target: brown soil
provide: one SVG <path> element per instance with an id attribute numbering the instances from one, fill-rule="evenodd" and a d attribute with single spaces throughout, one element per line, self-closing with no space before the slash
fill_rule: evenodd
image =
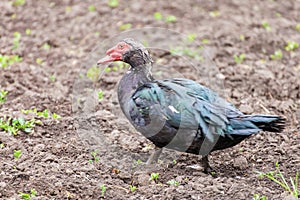
<path id="1" fill-rule="evenodd" d="M 35 116 L 22 114 L 21 109 L 49 110 L 62 116 L 61 120 L 41 119 L 43 123 L 35 127 L 33 133 L 27 134 L 21 131 L 15 137 L 0 129 L 0 143 L 5 144 L 0 150 L 0 199 L 19 199 L 19 192 L 27 193 L 34 188 L 37 192 L 35 199 L 236 199 L 252 199 L 254 194 L 264 195 L 271 199 L 282 199 L 289 195 L 283 189 L 270 180 L 258 178 L 256 171 L 273 171 L 277 160 L 286 177 L 294 177 L 300 166 L 300 48 L 288 53 L 284 48 L 288 40 L 300 43 L 300 33 L 295 27 L 300 21 L 300 2 L 295 0 L 277 1 L 248 0 L 180 1 L 120 1 L 117 8 L 109 8 L 106 1 L 52 0 L 27 0 L 23 6 L 13 6 L 6 0 L 0 2 L 0 54 L 19 54 L 24 60 L 6 68 L 0 68 L 0 88 L 8 91 L 7 102 L 0 104 L 0 114 L 15 117 L 23 116 L 28 119 Z M 133 28 L 160 27 L 176 31 L 183 34 L 196 33 L 198 38 L 189 46 L 197 48 L 203 39 L 209 40 L 204 49 L 212 61 L 197 65 L 199 74 L 195 73 L 186 61 L 163 51 L 152 49 L 157 66 L 152 70 L 156 78 L 179 76 L 194 79 L 220 92 L 226 98 L 246 113 L 261 113 L 282 115 L 287 118 L 288 124 L 283 133 L 277 134 L 264 132 L 252 137 L 233 148 L 213 153 L 210 158 L 211 164 L 217 172 L 217 178 L 204 174 L 197 168 L 199 157 L 166 150 L 157 166 L 146 166 L 142 163 L 138 164 L 137 160 L 145 161 L 153 149 L 151 143 L 133 129 L 121 114 L 116 101 L 116 85 L 126 68 L 104 73 L 99 81 L 91 82 L 86 76 L 86 70 L 93 65 L 116 40 L 123 36 L 118 27 L 125 23 L 131 23 Z M 158 11 L 164 16 L 173 15 L 178 19 L 173 23 L 168 23 L 163 20 L 155 20 L 153 14 Z M 13 35 L 16 31 L 21 32 L 20 47 L 12 51 Z M 168 42 L 174 44 L 174 37 L 165 30 L 158 34 Z M 279 49 L 284 53 L 282 59 L 272 60 L 269 56 Z M 235 63 L 233 55 L 246 54 L 245 61 L 240 64 Z M 213 64 L 211 79 L 207 79 L 205 67 L 207 63 Z M 99 162 L 90 163 L 91 151 L 98 151 Z M 158 171 L 159 177 L 157 181 L 149 181 L 150 174 Z M 22 155 L 18 160 L 14 159 L 13 152 L 18 149 L 22 150 Z M 130 36 L 136 36 L 140 41 L 143 37 L 143 31 L 132 32 Z M 99 102 L 95 91 L 104 90 L 103 100 Z M 172 179 L 178 180 L 179 186 L 170 186 L 167 182 Z M 263 21 L 268 22 L 272 30 L 268 31 L 261 25 Z M 150 40 L 147 44 L 154 47 L 163 41 L 156 40 L 155 44 Z M 102 198 L 101 185 L 106 186 L 106 192 Z M 89 12 L 89 5 L 95 5 L 95 12 Z M 130 185 L 137 186 L 136 191 L 130 192 Z M 27 27 L 32 30 L 30 36 L 25 33 Z M 36 64 L 36 58 L 42 58 L 42 64 Z M 45 43 L 51 45 L 50 49 L 42 48 Z M 53 82 L 50 78 L 53 74 L 56 78 Z"/>

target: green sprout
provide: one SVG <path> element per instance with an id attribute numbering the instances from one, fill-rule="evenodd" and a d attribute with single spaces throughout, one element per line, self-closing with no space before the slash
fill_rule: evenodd
<path id="1" fill-rule="evenodd" d="M 188 42 L 194 42 L 197 37 L 197 34 L 193 33 L 191 33 L 187 35 L 187 38 Z"/>
<path id="2" fill-rule="evenodd" d="M 72 7 L 70 6 L 66 6 L 65 8 L 65 12 L 68 13 L 72 11 Z"/>
<path id="3" fill-rule="evenodd" d="M 46 50 L 48 50 L 52 47 L 51 46 L 50 44 L 46 42 L 46 43 L 43 44 L 42 48 Z"/>
<path id="4" fill-rule="evenodd" d="M 268 22 L 264 21 L 261 23 L 263 27 L 264 28 L 268 31 L 272 31 L 270 30 L 272 29 Z"/>
<path id="5" fill-rule="evenodd" d="M 35 189 L 31 189 L 30 192 L 30 194 L 21 192 L 19 192 L 20 199 L 21 198 L 25 200 L 29 200 L 33 197 L 35 197 L 37 193 Z"/>
<path id="6" fill-rule="evenodd" d="M 57 81 L 56 80 L 56 76 L 55 75 L 52 75 L 48 78 L 53 82 Z"/>
<path id="7" fill-rule="evenodd" d="M 214 11 L 210 11 L 209 14 L 211 17 L 219 17 L 221 15 L 220 11 L 216 10 Z"/>
<path id="8" fill-rule="evenodd" d="M 10 66 L 17 62 L 21 62 L 22 60 L 22 58 L 17 55 L 13 55 L 7 56 L 9 55 L 4 55 L 0 54 L 0 67 L 2 68 L 6 68 L 4 67 Z"/>
<path id="9" fill-rule="evenodd" d="M 297 170 L 296 175 L 294 179 L 291 176 L 290 179 L 291 188 L 287 181 L 280 169 L 279 166 L 278 162 L 276 162 L 275 167 L 276 165 L 276 169 L 273 171 L 271 171 L 266 173 L 260 172 L 256 172 L 259 174 L 259 178 L 261 178 L 265 177 L 278 184 L 279 185 L 295 197 L 297 198 L 299 197 L 298 184 L 299 174 Z"/>
<path id="10" fill-rule="evenodd" d="M 43 63 L 43 59 L 39 58 L 37 58 L 36 61 L 37 64 L 40 65 Z"/>
<path id="11" fill-rule="evenodd" d="M 271 59 L 274 60 L 280 60 L 281 59 L 283 55 L 281 50 L 277 50 L 273 53 L 275 54 L 270 55 Z"/>
<path id="12" fill-rule="evenodd" d="M 112 8 L 115 8 L 119 6 L 119 1 L 117 0 L 109 0 L 108 2 L 108 6 Z"/>
<path id="13" fill-rule="evenodd" d="M 159 12 L 155 12 L 153 15 L 155 20 L 162 20 L 163 18 L 162 14 Z"/>
<path id="14" fill-rule="evenodd" d="M 15 19 L 17 15 L 15 14 L 17 13 L 13 13 L 11 16 L 11 19 Z"/>
<path id="15" fill-rule="evenodd" d="M 14 150 L 14 151 L 13 155 L 16 160 L 18 160 L 22 154 L 22 151 L 20 150 Z"/>
<path id="16" fill-rule="evenodd" d="M 31 35 L 31 31 L 32 33 L 31 29 L 27 28 L 26 29 L 25 31 L 26 35 Z"/>
<path id="17" fill-rule="evenodd" d="M 296 30 L 299 31 L 300 31 L 300 23 L 298 23 L 295 27 Z"/>
<path id="18" fill-rule="evenodd" d="M 8 91 L 2 90 L 0 92 L 0 103 L 5 103 L 6 101 L 6 97 L 8 93 Z"/>
<path id="19" fill-rule="evenodd" d="M 91 152 L 92 157 L 93 158 L 89 160 L 89 164 L 90 162 L 92 164 L 94 161 L 96 163 L 100 161 L 100 157 L 98 157 L 98 151 L 96 150 Z"/>
<path id="20" fill-rule="evenodd" d="M 276 17 L 281 17 L 282 16 L 281 13 L 277 12 L 275 13 Z"/>
<path id="21" fill-rule="evenodd" d="M 137 187 L 132 185 L 128 186 L 130 187 L 130 191 L 133 192 L 137 189 Z"/>
<path id="22" fill-rule="evenodd" d="M 14 50 L 18 48 L 19 48 L 20 38 L 21 40 L 21 34 L 18 32 L 14 32 L 14 36 L 12 49 Z"/>
<path id="23" fill-rule="evenodd" d="M 166 22 L 171 23 L 173 23 L 177 21 L 177 18 L 173 15 L 168 15 L 167 17 L 166 15 L 166 20 L 165 18 Z"/>
<path id="24" fill-rule="evenodd" d="M 95 65 L 93 66 L 92 67 L 88 69 L 86 76 L 91 79 L 94 83 L 98 81 L 100 74 L 100 69 Z"/>
<path id="25" fill-rule="evenodd" d="M 27 2 L 24 0 L 14 0 L 12 3 L 13 6 L 22 6 Z"/>
<path id="26" fill-rule="evenodd" d="M 292 41 L 288 41 L 286 47 L 285 45 L 285 50 L 288 51 L 293 51 L 299 47 L 299 44 L 296 42 Z"/>
<path id="27" fill-rule="evenodd" d="M 244 60 L 246 56 L 244 55 L 246 54 L 241 54 L 239 55 L 234 55 L 234 60 L 237 64 L 241 64 Z"/>
<path id="28" fill-rule="evenodd" d="M 39 117 L 48 118 L 52 117 L 52 119 L 60 119 L 61 117 L 61 116 L 55 113 L 52 113 L 52 116 L 49 110 L 47 109 L 46 109 L 42 111 L 37 111 L 37 110 L 35 107 L 34 109 L 26 110 L 22 110 L 22 113 L 28 115 L 26 114 L 32 113 Z"/>
<path id="29" fill-rule="evenodd" d="M 88 8 L 89 12 L 95 12 L 96 11 L 96 7 L 94 5 L 90 5 Z"/>
<path id="30" fill-rule="evenodd" d="M 2 129 L 7 132 L 16 136 L 18 131 L 22 131 L 26 133 L 31 133 L 33 128 L 34 128 L 36 122 L 35 119 L 31 119 L 30 121 L 27 121 L 23 118 L 11 118 L 6 119 L 6 117 L 2 117 L 4 118 L 0 118 L 0 129 Z"/>
<path id="31" fill-rule="evenodd" d="M 209 44 L 211 42 L 207 39 L 203 39 L 200 41 L 204 44 Z"/>
<path id="32" fill-rule="evenodd" d="M 171 180 L 170 180 L 166 183 L 170 185 L 177 186 L 179 185 L 179 182 L 173 179 Z"/>
<path id="33" fill-rule="evenodd" d="M 204 59 L 201 55 L 198 54 L 200 54 L 199 51 L 186 47 L 176 47 L 175 49 L 171 49 L 170 51 L 172 55 L 187 56 L 195 59 L 201 61 L 205 60 Z"/>
<path id="34" fill-rule="evenodd" d="M 253 200 L 267 200 L 267 197 L 265 196 L 261 196 L 258 194 L 254 194 L 253 196 Z"/>
<path id="35" fill-rule="evenodd" d="M 102 90 L 100 90 L 97 92 L 98 98 L 98 100 L 101 101 L 103 100 L 103 94 L 104 94 Z"/>
<path id="36" fill-rule="evenodd" d="M 107 189 L 105 185 L 103 184 L 101 187 L 101 196 L 104 197 L 105 195 L 105 193 Z"/>
<path id="37" fill-rule="evenodd" d="M 110 67 L 106 67 L 104 71 L 107 72 L 111 72 L 111 68 Z"/>
<path id="38" fill-rule="evenodd" d="M 132 24 L 128 23 L 124 23 L 126 24 L 123 24 L 119 26 L 119 30 L 122 31 L 130 29 L 132 26 Z"/>
<path id="39" fill-rule="evenodd" d="M 152 180 L 157 181 L 159 177 L 159 173 L 151 173 L 150 178 L 149 180 L 152 181 Z"/>
<path id="40" fill-rule="evenodd" d="M 239 38 L 241 41 L 245 41 L 245 37 L 242 33 Z"/>

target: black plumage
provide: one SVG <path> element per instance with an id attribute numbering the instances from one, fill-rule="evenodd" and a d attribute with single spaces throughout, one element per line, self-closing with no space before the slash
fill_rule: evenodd
<path id="1" fill-rule="evenodd" d="M 180 151 L 204 156 L 203 163 L 206 172 L 210 171 L 207 155 L 211 152 L 216 150 L 220 150 L 234 146 L 250 136 L 261 131 L 280 132 L 283 130 L 285 121 L 282 117 L 266 115 L 245 115 L 230 103 L 208 88 L 188 79 L 177 78 L 160 80 L 154 80 L 150 72 L 153 62 L 147 50 L 140 44 L 131 39 L 125 39 L 116 46 L 107 52 L 108 56 L 97 63 L 99 64 L 116 60 L 121 60 L 130 64 L 131 68 L 124 75 L 119 83 L 118 90 L 118 94 L 119 102 L 123 112 L 132 125 L 156 146 L 160 148 L 164 147 Z M 161 150 L 158 150 L 148 161 L 157 160 Z"/>

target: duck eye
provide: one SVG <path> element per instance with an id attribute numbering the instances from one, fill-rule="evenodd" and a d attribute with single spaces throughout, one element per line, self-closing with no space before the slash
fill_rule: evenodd
<path id="1" fill-rule="evenodd" d="M 119 49 L 123 49 L 124 47 L 123 43 L 122 45 L 121 43 L 119 46 Z"/>

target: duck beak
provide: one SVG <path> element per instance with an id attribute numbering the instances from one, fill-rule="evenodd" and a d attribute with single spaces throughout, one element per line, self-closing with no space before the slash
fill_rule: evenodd
<path id="1" fill-rule="evenodd" d="M 116 49 L 116 47 L 109 49 L 106 53 L 107 55 L 103 58 L 99 60 L 98 59 L 97 65 L 103 64 L 106 63 L 115 61 L 119 61 L 122 60 L 122 56 L 121 52 Z"/>

